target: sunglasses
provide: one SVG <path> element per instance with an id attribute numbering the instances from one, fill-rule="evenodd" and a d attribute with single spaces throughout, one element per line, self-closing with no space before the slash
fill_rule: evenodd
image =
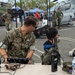
<path id="1" fill-rule="evenodd" d="M 38 27 L 34 26 L 32 26 L 36 29 Z"/>

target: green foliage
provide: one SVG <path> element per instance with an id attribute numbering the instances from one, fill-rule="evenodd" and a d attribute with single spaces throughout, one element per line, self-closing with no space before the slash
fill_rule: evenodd
<path id="1" fill-rule="evenodd" d="M 50 8 L 54 6 L 56 4 L 54 2 L 50 2 L 50 7 L 49 5 Z"/>
<path id="2" fill-rule="evenodd" d="M 40 8 L 41 9 L 45 10 L 47 7 L 47 0 L 21 0 L 21 4 L 23 9 L 28 8 L 35 8 L 36 6 Z M 55 5 L 55 3 L 51 2 L 50 1 L 50 6 L 48 6 L 49 8 Z M 20 7 L 20 1 L 15 3 L 17 4 L 16 5 Z M 13 0 L 8 0 L 12 3 L 13 3 Z"/>
<path id="3" fill-rule="evenodd" d="M 21 2 L 16 2 L 16 5 L 20 7 L 21 7 L 21 4 L 24 5 L 24 2 L 19 3 Z"/>
<path id="4" fill-rule="evenodd" d="M 46 4 L 46 0 L 22 0 L 22 2 L 21 3 L 23 8 L 27 7 L 30 8 L 35 8 L 36 6 L 40 8 L 45 8 L 47 7 L 42 4 Z M 20 2 L 17 2 L 16 5 L 19 6 L 20 6 Z"/>
<path id="5" fill-rule="evenodd" d="M 4 7 L 0 7 L 0 13 L 5 13 L 6 12 L 6 8 Z"/>
<path id="6" fill-rule="evenodd" d="M 20 2 L 17 2 L 16 5 L 20 7 Z"/>

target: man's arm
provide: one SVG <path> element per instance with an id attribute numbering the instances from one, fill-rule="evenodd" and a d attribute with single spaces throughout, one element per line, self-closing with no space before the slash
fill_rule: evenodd
<path id="1" fill-rule="evenodd" d="M 0 53 L 1 57 L 3 57 L 5 62 L 7 62 L 7 58 L 8 58 L 6 50 L 2 48 L 0 48 Z"/>
<path id="2" fill-rule="evenodd" d="M 35 50 L 30 50 L 27 55 L 26 58 L 30 59 L 28 63 L 29 65 L 30 63 L 30 61 L 33 55 L 34 51 Z"/>
<path id="3" fill-rule="evenodd" d="M 33 55 L 34 51 L 35 50 L 30 50 L 27 55 L 26 58 L 27 58 L 31 59 Z"/>
<path id="4" fill-rule="evenodd" d="M 33 55 L 33 54 L 35 51 L 36 50 L 35 45 L 35 37 L 33 33 L 32 36 L 31 42 L 32 44 L 29 48 L 26 58 L 27 58 L 31 59 Z"/>

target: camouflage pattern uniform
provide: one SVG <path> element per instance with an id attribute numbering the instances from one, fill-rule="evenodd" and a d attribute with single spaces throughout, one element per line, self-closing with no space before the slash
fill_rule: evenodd
<path id="1" fill-rule="evenodd" d="M 6 35 L 7 35 L 4 39 L 3 41 L 5 46 L 4 47 L 6 50 L 7 48 L 7 53 L 10 58 L 10 56 L 13 57 L 23 57 L 21 58 L 26 57 L 27 53 L 31 50 L 35 50 L 34 41 L 35 43 L 35 37 L 33 33 L 34 32 L 30 32 L 24 37 L 22 37 L 22 33 L 20 29 L 21 28 L 16 28 L 16 29 L 9 31 L 8 31 Z"/>
<path id="2" fill-rule="evenodd" d="M 6 28 L 7 30 L 8 31 L 12 29 L 12 26 L 11 23 L 12 25 L 11 16 L 12 18 L 11 14 L 10 14 L 6 12 L 4 15 Z"/>
<path id="3" fill-rule="evenodd" d="M 62 24 L 61 25 L 61 20 L 63 16 L 63 14 L 60 10 L 56 12 L 57 21 L 58 27 L 59 28 L 60 28 Z"/>
<path id="4" fill-rule="evenodd" d="M 43 54 L 42 54 L 41 58 L 43 66 L 44 65 L 50 65 L 51 63 L 51 54 L 52 48 L 50 48 L 49 51 L 48 51 Z"/>
<path id="5" fill-rule="evenodd" d="M 60 56 L 59 51 L 55 48 L 50 48 L 49 50 L 42 55 L 42 64 L 45 65 L 51 65 L 51 55 L 53 51 L 58 52 L 58 58 L 60 58 Z M 58 60 L 58 63 L 60 63 L 60 60 Z"/>
<path id="6" fill-rule="evenodd" d="M 56 27 L 57 23 L 56 21 L 57 17 L 56 18 L 56 13 L 55 11 L 52 15 L 52 21 L 53 27 Z"/>

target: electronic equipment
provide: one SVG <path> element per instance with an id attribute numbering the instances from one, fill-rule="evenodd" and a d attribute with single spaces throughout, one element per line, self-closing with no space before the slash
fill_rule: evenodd
<path id="1" fill-rule="evenodd" d="M 7 64 L 5 65 L 6 69 L 8 69 L 14 71 L 15 71 L 15 70 L 20 68 L 20 64 Z"/>
<path id="2" fill-rule="evenodd" d="M 28 58 L 7 58 L 7 61 L 10 63 L 18 63 L 23 64 L 27 64 L 29 60 Z"/>

